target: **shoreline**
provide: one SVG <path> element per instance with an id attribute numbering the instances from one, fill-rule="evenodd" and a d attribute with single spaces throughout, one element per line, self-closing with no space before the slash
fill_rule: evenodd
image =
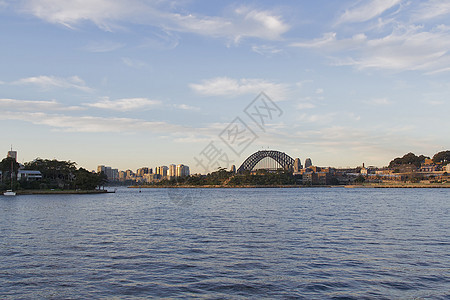
<path id="1" fill-rule="evenodd" d="M 189 185 L 169 186 L 166 185 L 162 186 L 153 186 L 149 185 L 145 186 L 128 186 L 128 188 L 140 189 L 155 188 L 225 188 L 223 189 L 232 188 L 302 188 L 366 188 L 450 188 L 450 183 L 439 184 L 407 183 L 384 184 L 372 183 L 365 183 L 367 184 L 351 185 L 315 185 L 311 186 L 295 185 L 252 185 L 234 186 L 212 185 L 193 186 Z"/>
<path id="2" fill-rule="evenodd" d="M 16 191 L 16 195 L 53 195 L 51 194 L 60 195 L 81 194 L 97 194 L 114 193 L 114 191 L 102 190 L 18 190 L 20 191 Z"/>

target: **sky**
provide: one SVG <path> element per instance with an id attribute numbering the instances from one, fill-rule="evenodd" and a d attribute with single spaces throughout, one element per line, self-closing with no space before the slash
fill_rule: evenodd
<path id="1" fill-rule="evenodd" d="M 203 173 L 234 164 L 238 167 L 251 154 L 260 150 L 275 149 L 303 161 L 308 157 L 317 166 L 355 167 L 363 164 L 384 167 L 394 158 L 412 152 L 429 156 L 450 148 L 449 130 L 450 68 L 450 0 L 412 0 L 222 1 L 110 0 L 0 0 L 0 123 L 2 134 L 0 151 L 17 150 L 20 163 L 39 158 L 76 161 L 78 166 L 93 170 L 100 164 L 123 170 L 181 163 L 190 166 L 191 173 Z"/>

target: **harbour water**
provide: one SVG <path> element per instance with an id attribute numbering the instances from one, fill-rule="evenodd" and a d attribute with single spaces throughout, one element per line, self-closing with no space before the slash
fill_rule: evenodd
<path id="1" fill-rule="evenodd" d="M 141 189 L 123 189 L 113 194 L 85 195 L 35 195 L 0 198 L 0 299 L 59 299 L 116 298 L 120 299 L 157 298 L 259 299 L 264 298 L 337 299 L 450 299 L 450 189 L 356 189 L 334 188 L 274 189 Z"/>

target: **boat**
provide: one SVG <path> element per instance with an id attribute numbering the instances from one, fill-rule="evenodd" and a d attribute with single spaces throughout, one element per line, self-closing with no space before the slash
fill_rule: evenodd
<path id="1" fill-rule="evenodd" d="M 5 196 L 16 196 L 16 192 L 15 192 L 11 190 L 8 190 L 2 194 Z"/>
<path id="2" fill-rule="evenodd" d="M 10 170 L 11 178 L 11 189 L 10 189 L 3 193 L 4 196 L 16 196 L 16 192 L 13 191 L 13 161 L 11 161 L 11 172 Z"/>

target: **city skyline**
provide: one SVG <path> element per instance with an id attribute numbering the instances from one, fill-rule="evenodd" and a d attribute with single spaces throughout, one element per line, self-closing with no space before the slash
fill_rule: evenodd
<path id="1" fill-rule="evenodd" d="M 211 3 L 196 1 L 87 1 L 70 2 L 42 0 L 0 1 L 0 21 L 3 42 L 0 51 L 0 123 L 4 129 L 4 150 L 12 147 L 19 152 L 19 163 L 41 158 L 74 161 L 86 169 L 95 170 L 99 164 L 110 165 L 121 170 L 163 165 L 173 161 L 183 162 L 191 168 L 191 173 L 206 173 L 198 161 L 211 144 L 228 157 L 228 169 L 233 163 L 237 167 L 251 154 L 262 149 L 275 149 L 301 159 L 311 158 L 318 166 L 353 167 L 363 164 L 383 167 L 394 158 L 410 152 L 429 156 L 450 148 L 447 132 L 450 127 L 448 113 L 450 58 L 450 1 L 287 1 L 280 4 L 268 1 Z M 278 113 L 259 125 L 247 109 L 263 91 Z M 238 121 L 254 134 L 240 150 L 229 144 L 229 132 Z"/>

